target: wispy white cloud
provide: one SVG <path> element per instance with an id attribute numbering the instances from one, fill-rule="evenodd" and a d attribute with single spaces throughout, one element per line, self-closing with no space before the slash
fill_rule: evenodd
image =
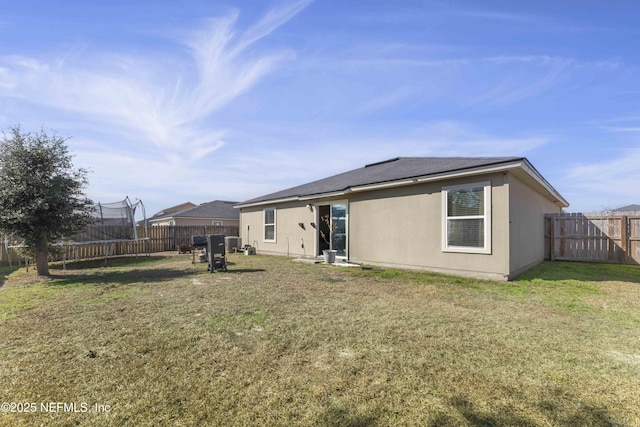
<path id="1" fill-rule="evenodd" d="M 609 126 L 607 127 L 603 127 L 604 130 L 612 132 L 632 133 L 636 133 L 640 132 L 640 127 L 613 127 Z"/>
<path id="2" fill-rule="evenodd" d="M 521 102 L 546 93 L 564 82 L 574 72 L 579 69 L 591 69 L 604 66 L 599 63 L 587 63 L 578 61 L 572 58 L 536 55 L 466 56 L 449 57 L 407 54 L 396 52 L 388 55 L 372 54 L 368 51 L 358 56 L 345 59 L 341 64 L 359 71 L 367 70 L 375 76 L 408 76 L 404 81 L 394 81 L 395 85 L 394 91 L 367 101 L 374 107 L 377 103 L 387 104 L 394 100 L 412 100 L 416 102 L 445 98 L 456 102 L 465 108 L 490 109 L 500 108 Z M 412 92 L 413 97 L 403 89 L 412 84 L 419 89 Z M 380 82 L 381 87 L 389 83 Z M 616 64 L 608 63 L 612 68 Z"/>
<path id="3" fill-rule="evenodd" d="M 502 6 L 498 9 L 493 9 L 484 3 L 479 6 L 458 2 L 429 1 L 420 3 L 420 7 L 408 8 L 397 7 L 390 11 L 385 10 L 384 13 L 365 12 L 349 18 L 358 22 L 371 22 L 384 25 L 409 25 L 418 22 L 422 25 L 428 25 L 435 21 L 439 23 L 445 22 L 452 26 L 467 26 L 480 25 L 493 26 L 497 25 L 517 27 L 520 32 L 531 32 L 584 33 L 598 31 L 610 31 L 614 28 L 598 25 L 586 25 L 578 23 L 571 19 L 561 19 L 555 14 L 531 12 L 519 7 Z"/>
<path id="4" fill-rule="evenodd" d="M 254 197 L 359 167 L 369 163 L 399 156 L 431 156 L 435 157 L 454 156 L 524 156 L 549 143 L 552 139 L 545 135 L 497 135 L 489 131 L 470 124 L 456 121 L 432 121 L 421 125 L 373 127 L 368 129 L 356 128 L 348 125 L 336 126 L 326 126 L 322 124 L 298 125 L 283 124 L 281 130 L 274 124 L 261 128 L 261 132 L 249 131 L 255 135 L 260 133 L 261 137 L 251 155 L 239 160 L 230 152 L 225 166 L 237 165 L 237 176 L 244 176 L 233 185 L 238 193 L 247 194 Z M 271 135 L 277 135 L 289 141 L 305 141 L 294 148 L 280 148 Z"/>
<path id="5" fill-rule="evenodd" d="M 473 20 L 488 21 L 498 21 L 518 24 L 522 25 L 526 24 L 539 26 L 544 22 L 549 21 L 545 16 L 539 15 L 489 10 L 485 7 L 481 8 L 474 8 L 452 2 L 432 1 L 421 2 L 421 6 L 409 9 L 400 7 L 394 8 L 393 12 L 377 13 L 374 12 L 362 13 L 349 18 L 354 21 L 362 21 L 386 24 L 406 24 L 416 22 L 427 22 L 432 19 L 443 20 L 457 19 L 459 20 L 467 18 Z"/>
<path id="6" fill-rule="evenodd" d="M 547 55 L 499 55 L 501 56 L 480 57 L 479 61 L 497 64 L 497 65 L 512 64 L 532 64 L 565 65 L 574 61 L 570 59 L 561 57 L 555 57 Z"/>
<path id="7" fill-rule="evenodd" d="M 17 116 L 24 126 L 54 128 L 60 134 L 73 136 L 68 142 L 76 166 L 90 169 L 88 195 L 94 199 L 107 202 L 121 199 L 125 195 L 142 198 L 154 210 L 177 198 L 201 202 L 216 198 L 239 199 L 253 195 L 251 188 L 235 185 L 238 178 L 219 167 L 222 150 L 228 156 L 235 151 L 226 138 L 230 131 L 218 117 L 232 102 L 251 90 L 295 56 L 292 51 L 280 48 L 265 49 L 257 44 L 308 6 L 309 0 L 283 4 L 269 11 L 253 25 L 239 25 L 239 11 L 231 11 L 216 18 L 204 20 L 189 33 L 163 32 L 161 46 L 132 54 L 130 49 L 119 51 L 102 51 L 89 43 L 59 53 L 47 52 L 38 57 L 10 55 L 0 57 L 0 100 L 5 108 L 0 118 L 8 127 Z M 230 169 L 243 170 L 240 158 Z M 215 196 L 209 183 L 215 183 Z"/>
<path id="8" fill-rule="evenodd" d="M 222 198 L 226 196 L 232 197 L 233 186 L 223 186 L 224 177 L 219 170 L 212 168 L 198 168 L 197 170 L 185 163 L 177 163 L 169 164 L 161 158 L 141 156 L 133 152 L 122 150 L 103 150 L 99 151 L 82 149 L 83 141 L 76 141 L 74 151 L 76 164 L 89 165 L 89 178 L 91 185 L 88 192 L 89 197 L 99 201 L 106 202 L 118 200 L 126 195 L 143 199 L 146 204 L 156 209 L 165 204 L 167 199 L 182 199 L 200 202 L 209 201 L 211 197 Z M 215 195 L 212 195 L 210 183 L 216 183 L 217 190 Z"/>
<path id="9" fill-rule="evenodd" d="M 545 17 L 537 15 L 510 13 L 483 10 L 465 9 L 451 9 L 447 12 L 455 15 L 485 20 L 491 20 L 511 22 L 521 24 L 533 24 L 540 25 L 542 21 L 546 21 Z"/>
<path id="10" fill-rule="evenodd" d="M 298 1 L 282 5 L 280 8 L 271 10 L 254 26 L 244 33 L 237 46 L 237 51 L 242 51 L 259 40 L 269 35 L 277 28 L 292 18 L 308 6 L 312 0 L 300 0 Z"/>
<path id="11" fill-rule="evenodd" d="M 632 139 L 634 135 L 635 134 L 640 132 L 640 116 L 634 115 L 627 115 L 611 118 L 592 121 L 589 124 L 599 129 L 608 133 L 621 135 L 624 140 L 630 133 Z M 632 144 L 638 141 L 631 139 Z"/>
<path id="12" fill-rule="evenodd" d="M 449 15 L 463 19 L 467 18 L 491 25 L 496 24 L 508 24 L 517 25 L 521 31 L 539 31 L 565 33 L 569 32 L 574 33 L 584 33 L 598 31 L 610 31 L 611 29 L 604 26 L 578 24 L 569 19 L 560 19 L 555 15 L 544 14 L 525 12 L 505 12 L 502 10 L 492 10 L 486 7 L 479 8 L 468 6 L 464 7 L 450 7 L 443 7 L 443 13 Z"/>
<path id="13" fill-rule="evenodd" d="M 468 102 L 469 105 L 496 106 L 504 106 L 515 103 L 547 91 L 559 82 L 561 78 L 573 64 L 574 60 L 567 58 L 554 58 L 547 56 L 501 56 L 497 57 L 482 58 L 481 61 L 492 64 L 501 68 L 500 73 L 501 79 L 485 92 Z"/>
<path id="14" fill-rule="evenodd" d="M 344 64 L 351 66 L 371 67 L 408 66 L 431 68 L 469 65 L 473 63 L 473 58 L 414 58 L 380 57 L 375 57 L 373 58 L 355 58 L 346 60 Z"/>
<path id="15" fill-rule="evenodd" d="M 108 53 L 94 40 L 84 40 L 63 52 L 42 52 L 38 57 L 18 53 L 38 50 L 26 43 L 15 54 L 0 57 L 0 122 L 10 125 L 17 120 L 31 128 L 46 127 L 74 137 L 69 142 L 80 166 L 92 168 L 90 193 L 101 200 L 120 198 L 128 188 L 136 188 L 137 195 L 160 207 L 185 201 L 201 202 L 217 198 L 245 199 L 395 156 L 526 156 L 573 151 L 571 158 L 585 163 L 554 174 L 566 180 L 559 186 L 601 195 L 607 180 L 580 178 L 613 168 L 621 173 L 606 177 L 639 186 L 623 159 L 590 164 L 589 144 L 625 140 L 608 148 L 632 145 L 639 129 L 633 96 L 609 104 L 611 96 L 634 95 L 637 69 L 615 58 L 626 58 L 624 49 L 587 49 L 569 39 L 558 45 L 547 29 L 569 27 L 572 16 L 536 16 L 524 5 L 498 11 L 434 1 L 414 3 L 406 7 L 376 5 L 339 7 L 317 2 L 312 14 L 302 14 L 309 0 L 285 2 L 247 23 L 247 15 L 234 10 L 200 21 L 186 32 L 164 27 L 164 18 L 152 30 L 140 28 L 145 38 L 139 46 L 133 33 L 118 50 L 119 37 L 112 38 Z M 545 36 L 520 43 L 518 36 L 531 31 L 545 31 Z M 307 20 L 276 36 L 275 32 L 295 17 Z M 601 116 L 629 114 L 627 118 L 601 120 Z M 185 8 L 183 16 L 196 15 L 196 9 Z M 549 162 L 563 170 L 565 161 Z M 597 130 L 608 132 L 600 141 Z M 560 138 L 567 147 L 555 148 Z M 574 204 L 571 192 L 565 195 Z"/>
<path id="16" fill-rule="evenodd" d="M 444 156 L 502 156 L 523 155 L 549 143 L 550 138 L 544 135 L 516 135 L 508 136 L 496 135 L 483 129 L 466 123 L 455 121 L 439 121 L 425 124 L 418 129 L 412 140 L 425 151 L 425 155 Z"/>
<path id="17" fill-rule="evenodd" d="M 597 162 L 592 162 L 574 166 L 567 169 L 564 185 L 569 188 L 575 194 L 576 202 L 572 205 L 573 210 L 580 210 L 584 207 L 589 210 L 618 207 L 627 204 L 637 203 L 640 198 L 640 175 L 639 171 L 640 159 L 640 147 L 622 151 L 618 157 Z"/>
<path id="18" fill-rule="evenodd" d="M 142 55 L 102 52 L 89 53 L 89 49 L 49 61 L 39 58 L 8 56 L 0 58 L 0 94 L 51 109 L 77 114 L 99 126 L 109 127 L 115 138 L 124 138 L 133 144 L 162 156 L 173 164 L 198 160 L 223 146 L 225 130 L 203 124 L 207 118 L 256 85 L 284 61 L 292 57 L 291 52 L 281 51 L 256 53 L 250 50 L 253 45 L 268 35 L 307 6 L 308 0 L 282 6 L 267 13 L 259 22 L 243 31 L 237 27 L 238 12 L 231 12 L 224 16 L 206 21 L 203 26 L 184 42 L 191 55 L 191 68 L 197 70 L 195 76 L 188 74 L 189 66 L 174 67 L 181 60 L 152 52 Z"/>
<path id="19" fill-rule="evenodd" d="M 396 89 L 395 89 L 390 93 L 385 94 L 368 101 L 357 108 L 353 113 L 369 114 L 397 106 L 399 103 L 403 103 L 414 97 L 417 90 L 416 88 L 406 87 L 401 87 Z"/>

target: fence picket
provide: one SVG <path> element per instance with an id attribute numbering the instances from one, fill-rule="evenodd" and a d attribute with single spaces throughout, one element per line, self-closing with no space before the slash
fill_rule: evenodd
<path id="1" fill-rule="evenodd" d="M 76 240 L 75 244 L 63 246 L 64 253 L 60 255 L 60 260 L 64 257 L 69 260 L 77 260 L 110 256 L 142 254 L 177 250 L 177 245 L 190 245 L 192 236 L 197 235 L 223 234 L 227 236 L 239 236 L 239 228 L 235 226 L 201 226 L 177 225 L 175 226 L 156 226 L 148 227 L 148 239 L 142 239 L 145 235 L 144 226 L 138 226 L 137 234 L 141 239 L 137 240 L 122 240 L 100 241 L 95 239 L 97 235 L 96 230 L 88 230 L 76 236 L 76 239 L 92 238 L 91 241 Z M 8 255 L 3 245 L 0 245 L 0 263 L 8 265 Z M 18 260 L 17 252 L 10 248 L 10 255 L 12 260 Z M 110 233 L 109 227 L 119 227 L 117 226 L 106 226 L 106 235 L 115 235 Z"/>
<path id="2" fill-rule="evenodd" d="M 627 214 L 621 213 L 617 215 L 609 214 L 573 214 L 562 213 L 558 214 L 549 214 L 545 216 L 545 242 L 545 258 L 552 260 L 565 260 L 640 264 L 640 213 Z"/>

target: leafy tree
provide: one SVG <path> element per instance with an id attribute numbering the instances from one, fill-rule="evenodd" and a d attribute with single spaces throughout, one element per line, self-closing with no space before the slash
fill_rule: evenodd
<path id="1" fill-rule="evenodd" d="M 38 276 L 49 275 L 48 260 L 48 248 L 52 242 L 81 230 L 92 221 L 93 202 L 84 195 L 84 189 L 88 183 L 86 170 L 74 168 L 65 143 L 67 139 L 55 135 L 49 136 L 42 130 L 38 133 L 22 132 L 20 126 L 13 126 L 0 142 L 0 230 L 20 236 L 24 241 L 31 253 L 35 254 L 37 272 Z"/>

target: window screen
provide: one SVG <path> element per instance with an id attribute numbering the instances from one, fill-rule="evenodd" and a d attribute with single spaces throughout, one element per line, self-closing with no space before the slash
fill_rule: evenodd
<path id="1" fill-rule="evenodd" d="M 443 200 L 446 204 L 444 223 L 445 231 L 443 236 L 444 250 L 464 252 L 486 252 L 490 250 L 490 239 L 488 233 L 490 223 L 489 211 L 491 186 L 489 182 L 480 184 L 472 184 L 468 186 L 460 186 L 444 188 L 444 196 Z"/>
<path id="2" fill-rule="evenodd" d="M 269 208 L 264 210 L 264 241 L 275 241 L 275 208 Z"/>

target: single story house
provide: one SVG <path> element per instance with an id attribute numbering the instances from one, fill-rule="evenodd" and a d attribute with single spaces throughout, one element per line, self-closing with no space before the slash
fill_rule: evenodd
<path id="1" fill-rule="evenodd" d="M 468 158 L 464 157 L 436 158 L 432 157 L 410 158 L 400 157 L 372 164 L 340 174 L 242 202 L 236 205 L 240 210 L 240 231 L 243 243 L 255 246 L 258 253 L 306 257 L 317 257 L 326 249 L 336 250 L 338 259 L 355 263 L 426 270 L 475 277 L 509 280 L 544 259 L 544 214 L 559 212 L 570 205 L 543 177 L 525 157 Z"/>
<path id="2" fill-rule="evenodd" d="M 166 209 L 156 214 L 147 220 L 149 224 L 153 226 L 170 225 L 203 225 L 226 226 L 239 226 L 239 211 L 233 207 L 238 202 L 216 200 L 211 202 L 205 203 L 198 205 L 188 202 L 178 206 Z"/>
<path id="3" fill-rule="evenodd" d="M 156 213 L 151 217 L 147 219 L 147 221 L 156 220 L 164 217 L 168 217 L 170 214 L 179 212 L 188 209 L 197 207 L 197 205 L 191 202 L 186 202 L 181 204 L 166 208 Z"/>
<path id="4" fill-rule="evenodd" d="M 624 206 L 613 210 L 612 212 L 640 212 L 640 205 L 636 204 L 632 204 L 630 205 Z"/>

